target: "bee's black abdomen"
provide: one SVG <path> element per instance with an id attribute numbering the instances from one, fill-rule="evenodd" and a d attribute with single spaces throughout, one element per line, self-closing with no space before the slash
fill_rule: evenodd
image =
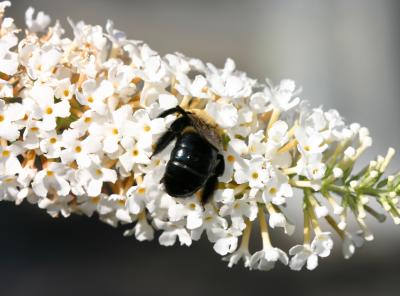
<path id="1" fill-rule="evenodd" d="M 188 132 L 182 134 L 178 139 L 174 149 L 172 150 L 170 159 L 167 165 L 165 174 L 163 180 L 167 193 L 172 196 L 183 197 L 190 196 L 202 187 L 215 167 L 218 154 L 217 152 L 206 140 L 196 133 L 192 132 Z"/>
<path id="2" fill-rule="evenodd" d="M 162 181 L 168 194 L 175 197 L 187 197 L 192 195 L 202 188 L 204 189 L 200 197 L 200 201 L 204 204 L 208 201 L 214 191 L 216 190 L 218 182 L 218 177 L 222 175 L 224 171 L 224 156 L 218 152 L 222 147 L 217 144 L 222 142 L 218 133 L 210 129 L 210 125 L 205 122 L 190 112 L 186 111 L 179 106 L 161 112 L 160 117 L 166 117 L 174 113 L 179 113 L 181 116 L 173 122 L 167 131 L 158 139 L 153 151 L 153 156 L 165 149 L 175 138 L 177 139 L 174 147 L 170 155 Z"/>
<path id="3" fill-rule="evenodd" d="M 175 162 L 170 162 L 167 167 L 165 174 L 163 178 L 163 182 L 165 186 L 166 191 L 169 195 L 177 197 L 186 197 L 191 195 L 201 188 L 204 182 L 204 177 L 200 177 L 191 170 L 179 163 Z"/>
<path id="4" fill-rule="evenodd" d="M 190 133 L 185 133 L 179 138 L 174 149 L 171 154 L 171 160 L 176 161 L 188 166 L 200 174 L 206 176 L 213 170 L 218 153 L 208 142 L 197 133 L 189 132 Z"/>

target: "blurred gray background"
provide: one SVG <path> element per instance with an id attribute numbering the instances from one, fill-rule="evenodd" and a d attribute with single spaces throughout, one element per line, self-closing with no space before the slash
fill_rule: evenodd
<path id="1" fill-rule="evenodd" d="M 368 160 L 392 146 L 400 150 L 400 19 L 400 1 L 393 0 L 279 1 L 239 1 L 233 0 L 163 1 L 93 0 L 77 1 L 41 0 L 33 1 L 17 0 L 8 12 L 21 27 L 24 23 L 24 12 L 30 5 L 51 15 L 53 21 L 59 18 L 70 33 L 66 20 L 67 15 L 76 21 L 83 19 L 88 23 L 105 25 L 107 19 L 113 19 L 116 27 L 127 32 L 130 37 L 144 41 L 162 54 L 177 51 L 212 62 L 221 68 L 227 56 L 233 58 L 239 69 L 260 80 L 269 77 L 276 83 L 283 78 L 293 78 L 304 90 L 302 96 L 314 105 L 338 109 L 348 122 L 357 122 L 369 127 L 374 140 L 374 146 L 365 154 L 364 161 Z M 279 266 L 272 273 L 250 272 L 240 267 L 229 270 L 205 240 L 190 247 L 163 248 L 154 243 L 138 243 L 132 238 L 123 238 L 121 229 L 117 230 L 91 219 L 80 217 L 53 220 L 40 210 L 26 204 L 19 207 L 6 203 L 0 203 L 0 295 L 250 295 L 254 293 L 271 293 L 305 295 L 399 295 L 400 245 L 400 229 L 389 220 L 381 226 L 369 219 L 376 240 L 367 244 L 348 262 L 341 257 L 339 244 L 335 249 L 334 255 L 320 262 L 320 267 L 314 272 L 293 272 Z M 272 238 L 286 250 L 300 235 L 291 241 L 278 233 Z M 398 155 L 391 168 L 400 168 Z"/>

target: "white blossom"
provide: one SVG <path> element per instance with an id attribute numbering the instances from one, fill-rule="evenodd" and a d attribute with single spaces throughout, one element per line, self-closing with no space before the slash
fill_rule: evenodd
<path id="1" fill-rule="evenodd" d="M 238 70 L 234 61 L 228 58 L 222 68 L 179 53 L 161 55 L 144 42 L 130 39 L 109 20 L 104 27 L 68 20 L 73 32 L 72 37 L 67 37 L 60 21 L 49 27 L 50 17 L 29 7 L 25 14 L 26 28 L 19 29 L 13 19 L 4 15 L 11 2 L 0 2 L 0 200 L 19 204 L 26 200 L 44 210 L 53 217 L 81 214 L 95 217 L 111 226 L 126 225 L 124 235 L 133 236 L 140 241 L 157 239 L 161 245 L 171 246 L 177 243 L 188 246 L 202 237 L 212 243 L 214 249 L 231 267 L 241 261 L 248 269 L 271 270 L 279 260 L 293 270 L 316 269 L 319 259 L 329 256 L 333 248 L 333 234 L 326 228 L 331 227 L 341 239 L 344 258 L 350 258 L 362 243 L 374 239 L 366 222 L 367 214 L 382 222 L 386 216 L 372 207 L 373 198 L 396 224 L 400 224 L 400 211 L 398 197 L 400 190 L 400 174 L 384 174 L 394 154 L 393 148 L 357 172 L 358 161 L 365 149 L 372 145 L 372 139 L 368 129 L 357 123 L 348 125 L 336 110 L 309 107 L 308 103 L 299 98 L 300 91 L 292 80 L 285 79 L 275 86 L 268 80 L 262 84 Z M 190 112 L 188 118 L 198 123 L 184 127 L 183 132 L 194 129 L 207 140 L 216 140 L 215 147 L 224 160 L 224 170 L 217 180 L 215 190 L 207 201 L 202 200 L 203 187 L 215 171 L 197 176 L 204 181 L 200 190 L 185 198 L 170 196 L 162 183 L 175 143 L 181 139 L 179 132 L 171 134 L 171 143 L 160 153 L 153 155 L 156 144 L 177 118 L 185 115 L 178 112 L 162 118 L 159 114 L 178 106 Z M 304 242 L 289 249 L 290 260 L 284 251 L 271 245 L 269 232 L 282 227 L 286 235 L 292 235 L 296 226 L 290 222 L 294 211 L 304 211 Z M 252 224 L 260 222 L 262 249 L 252 254 L 249 250 Z M 347 229 L 350 214 L 355 216 L 359 231 L 351 235 Z"/>
<path id="2" fill-rule="evenodd" d="M 284 253 L 281 249 L 274 247 L 266 247 L 262 250 L 257 252 L 252 255 L 250 259 L 249 266 L 250 264 L 250 269 L 255 269 L 267 271 L 272 269 L 275 267 L 275 263 L 279 260 L 282 264 L 287 265 L 289 261 L 287 256 L 285 252 Z"/>

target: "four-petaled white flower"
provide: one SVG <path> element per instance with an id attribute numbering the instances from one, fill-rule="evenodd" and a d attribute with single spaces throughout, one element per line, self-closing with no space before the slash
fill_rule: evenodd
<path id="1" fill-rule="evenodd" d="M 57 103 L 54 99 L 54 91 L 51 87 L 37 84 L 32 88 L 31 95 L 33 99 L 37 105 L 35 112 L 37 117 L 43 120 L 37 123 L 41 129 L 45 131 L 49 131 L 53 130 L 57 127 L 56 118 L 64 118 L 70 116 L 70 106 L 68 101 L 64 100 Z"/>
<path id="2" fill-rule="evenodd" d="M 60 163 L 50 162 L 47 168 L 37 173 L 33 181 L 32 186 L 34 192 L 37 195 L 44 198 L 48 196 L 48 194 L 54 194 L 64 197 L 68 195 L 70 191 L 70 185 L 66 178 L 68 168 Z"/>
<path id="3" fill-rule="evenodd" d="M 275 263 L 279 260 L 282 264 L 287 265 L 289 261 L 289 260 L 285 252 L 278 248 L 270 246 L 266 247 L 265 247 L 261 250 L 256 252 L 251 256 L 249 264 L 250 265 L 250 269 L 255 269 L 267 271 L 272 269 L 275 267 Z"/>

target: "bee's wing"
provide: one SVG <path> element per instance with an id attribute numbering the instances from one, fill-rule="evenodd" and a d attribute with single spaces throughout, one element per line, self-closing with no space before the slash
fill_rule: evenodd
<path id="1" fill-rule="evenodd" d="M 193 127 L 197 130 L 198 133 L 202 136 L 213 146 L 219 151 L 223 150 L 223 146 L 221 136 L 216 125 L 210 122 L 205 118 L 198 116 L 199 115 L 191 112 L 186 114 L 190 119 Z"/>

